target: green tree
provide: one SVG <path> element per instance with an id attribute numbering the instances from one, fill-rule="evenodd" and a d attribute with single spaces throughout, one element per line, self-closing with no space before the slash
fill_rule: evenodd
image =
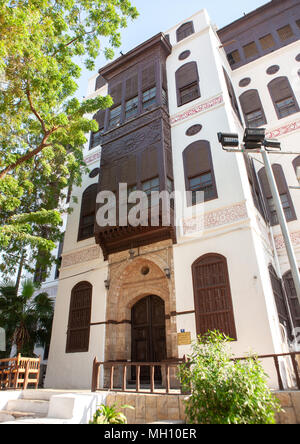
<path id="1" fill-rule="evenodd" d="M 110 96 L 81 101 L 74 97 L 81 71 L 74 59 L 83 59 L 87 68 L 93 71 L 97 57 L 102 50 L 108 59 L 114 56 L 113 49 L 121 46 L 120 29 L 126 27 L 129 19 L 135 19 L 138 13 L 128 0 L 0 0 L 0 165 L 0 249 L 6 250 L 11 247 L 14 259 L 18 250 L 25 251 L 29 246 L 49 257 L 61 221 L 60 214 L 56 209 L 64 196 L 64 190 L 73 183 L 80 184 L 81 173 L 84 166 L 82 148 L 86 140 L 85 134 L 98 129 L 97 122 L 87 117 L 96 111 L 110 107 L 113 103 Z M 102 49 L 102 41 L 108 42 Z M 17 263 L 21 261 L 20 253 Z"/>
<path id="2" fill-rule="evenodd" d="M 31 280 L 27 280 L 23 284 L 20 294 L 17 293 L 16 288 L 13 283 L 0 286 L 0 326 L 5 329 L 7 342 L 7 354 L 9 354 L 12 346 L 16 344 L 17 352 L 29 357 L 33 356 L 34 346 L 38 344 L 42 345 L 50 343 L 51 331 L 54 309 L 54 303 L 47 293 L 42 293 L 35 295 L 36 288 Z"/>
<path id="3" fill-rule="evenodd" d="M 218 332 L 214 331 L 200 337 L 193 344 L 193 349 L 188 362 L 180 367 L 179 375 L 183 386 L 183 390 L 191 393 L 186 402 L 186 413 L 190 424 L 275 424 L 275 412 L 280 411 L 279 404 L 272 394 L 267 385 L 267 377 L 260 362 L 254 356 L 244 360 L 234 360 L 229 345 L 231 339 Z"/>

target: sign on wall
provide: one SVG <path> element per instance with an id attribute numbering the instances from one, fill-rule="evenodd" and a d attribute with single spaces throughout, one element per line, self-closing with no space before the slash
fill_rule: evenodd
<path id="1" fill-rule="evenodd" d="M 189 332 L 180 332 L 182 333 L 178 333 L 178 346 L 190 345 L 191 343 L 191 333 Z"/>

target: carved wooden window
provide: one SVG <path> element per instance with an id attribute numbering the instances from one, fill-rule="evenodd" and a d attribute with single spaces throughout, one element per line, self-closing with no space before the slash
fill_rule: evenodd
<path id="1" fill-rule="evenodd" d="M 156 104 L 156 94 L 157 92 L 156 87 L 154 87 L 144 92 L 142 97 L 143 109 L 145 110 L 149 109 L 154 105 Z"/>
<path id="2" fill-rule="evenodd" d="M 71 294 L 68 328 L 67 337 L 66 353 L 71 353 L 88 352 L 89 348 L 90 327 L 92 300 L 92 285 L 87 282 L 81 282 L 74 287 Z"/>
<path id="3" fill-rule="evenodd" d="M 178 69 L 175 75 L 176 77 L 177 101 L 179 107 L 195 100 L 201 96 L 200 91 L 198 69 L 196 62 L 191 62 L 184 65 Z"/>
<path id="4" fill-rule="evenodd" d="M 218 330 L 223 333 L 236 340 L 237 338 L 234 316 L 227 262 L 226 258 L 217 254 L 208 254 L 198 259 L 192 266 L 194 294 L 196 322 L 197 335 L 205 334 L 208 331 Z"/>
<path id="5" fill-rule="evenodd" d="M 186 190 L 188 191 L 192 191 L 192 197 L 188 196 L 188 200 L 187 202 L 188 206 L 195 205 L 196 203 L 196 192 L 200 191 L 204 192 L 204 201 L 209 201 L 217 198 L 218 197 L 214 173 L 211 152 L 209 141 L 196 141 L 186 148 L 183 153 L 183 160 L 185 176 Z"/>
<path id="6" fill-rule="evenodd" d="M 287 221 L 291 221 L 296 220 L 296 216 L 288 185 L 287 184 L 282 167 L 278 163 L 272 166 L 278 190 L 281 198 L 282 204 Z M 274 203 L 272 193 L 270 187 L 268 183 L 267 176 L 264 167 L 258 173 L 264 196 L 266 203 L 267 210 L 270 222 L 272 226 L 278 225 L 279 222 Z"/>
<path id="7" fill-rule="evenodd" d="M 109 128 L 112 128 L 116 126 L 120 123 L 121 117 L 121 106 L 114 107 L 116 108 L 111 109 L 110 113 Z"/>
<path id="8" fill-rule="evenodd" d="M 137 115 L 138 111 L 138 74 L 135 74 L 134 76 L 126 80 L 125 91 L 125 119 L 128 119 L 133 117 Z"/>
<path id="9" fill-rule="evenodd" d="M 299 111 L 299 107 L 296 98 L 292 89 L 289 81 L 287 77 L 278 77 L 270 82 L 268 85 L 269 91 L 274 104 L 278 119 L 282 119 Z"/>
<path id="10" fill-rule="evenodd" d="M 272 34 L 269 34 L 259 39 L 260 43 L 261 46 L 264 51 L 266 51 L 274 47 L 275 46 L 275 42 L 274 38 Z"/>
<path id="11" fill-rule="evenodd" d="M 93 184 L 88 188 L 84 191 L 82 198 L 81 211 L 79 227 L 78 241 L 81 241 L 90 238 L 94 236 L 94 230 L 95 218 L 96 206 L 97 188 L 97 184 Z"/>
<path id="12" fill-rule="evenodd" d="M 240 96 L 240 101 L 245 120 L 246 126 L 250 128 L 254 128 L 259 127 L 267 123 L 265 115 L 261 101 L 257 90 L 249 90 L 245 92 Z"/>
<path id="13" fill-rule="evenodd" d="M 137 115 L 138 111 L 138 96 L 128 100 L 125 104 L 125 119 L 128 119 L 133 117 Z"/>
<path id="14" fill-rule="evenodd" d="M 233 86 L 233 85 L 229 76 L 225 69 L 223 67 L 223 70 L 227 87 L 227 88 L 231 103 L 233 109 L 240 122 L 242 123 L 242 120 L 235 92 Z"/>
<path id="15" fill-rule="evenodd" d="M 272 265 L 269 265 L 269 273 L 273 291 L 274 296 L 278 314 L 280 323 L 286 327 L 290 336 L 291 330 L 290 320 L 289 316 L 285 298 L 283 288 L 282 282 L 277 275 L 277 274 Z"/>
<path id="16" fill-rule="evenodd" d="M 178 28 L 176 33 L 177 37 L 177 42 L 179 42 L 191 35 L 194 34 L 194 26 L 192 21 L 179 26 L 181 27 L 179 28 Z"/>
<path id="17" fill-rule="evenodd" d="M 153 63 L 148 66 L 142 70 L 142 92 L 148 91 L 149 90 L 156 86 L 156 67 L 155 63 Z"/>
<path id="18" fill-rule="evenodd" d="M 296 328 L 300 328 L 300 305 L 298 300 L 295 286 L 292 274 L 290 271 L 285 274 L 283 278 L 286 292 L 287 293 L 289 305 L 294 327 Z"/>

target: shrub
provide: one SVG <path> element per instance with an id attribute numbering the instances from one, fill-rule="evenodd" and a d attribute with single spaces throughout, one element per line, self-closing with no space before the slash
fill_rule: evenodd
<path id="1" fill-rule="evenodd" d="M 192 351 L 188 362 L 180 366 L 179 375 L 184 391 L 191 390 L 191 394 L 186 401 L 186 412 L 189 424 L 275 424 L 275 411 L 280 411 L 279 403 L 273 396 L 267 385 L 267 377 L 260 362 L 254 357 L 250 357 L 245 360 L 234 361 L 229 345 L 232 340 L 219 332 L 215 331 L 201 336 L 192 344 Z"/>
<path id="2" fill-rule="evenodd" d="M 89 424 L 127 424 L 127 420 L 126 416 L 122 413 L 117 411 L 116 405 L 114 403 L 114 405 L 110 407 L 108 406 L 102 405 L 98 408 L 93 417 L 93 420 L 90 421 Z M 126 405 L 119 407 L 123 409 L 127 408 L 133 409 L 135 409 L 131 406 Z"/>

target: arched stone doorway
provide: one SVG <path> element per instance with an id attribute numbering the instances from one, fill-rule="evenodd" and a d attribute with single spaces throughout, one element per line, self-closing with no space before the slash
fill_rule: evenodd
<path id="1" fill-rule="evenodd" d="M 123 259 L 126 254 L 118 254 L 110 256 L 110 288 L 107 297 L 106 322 L 105 349 L 105 361 L 128 361 L 132 360 L 132 309 L 138 302 L 152 295 L 154 295 L 164 302 L 164 307 L 166 344 L 166 359 L 178 358 L 177 332 L 176 317 L 171 315 L 176 311 L 176 304 L 172 258 L 172 250 L 168 253 L 167 248 L 148 255 L 146 254 L 142 257 L 137 257 L 132 260 Z M 169 267 L 171 276 L 167 278 L 164 268 Z"/>
<path id="2" fill-rule="evenodd" d="M 131 358 L 132 362 L 161 362 L 167 359 L 166 336 L 165 302 L 159 297 L 154 295 L 150 295 L 138 301 L 131 309 Z M 141 382 L 150 382 L 150 367 L 141 367 Z M 160 367 L 155 367 L 155 380 L 161 383 L 162 377 Z M 135 380 L 135 366 L 132 373 L 132 379 Z"/>

